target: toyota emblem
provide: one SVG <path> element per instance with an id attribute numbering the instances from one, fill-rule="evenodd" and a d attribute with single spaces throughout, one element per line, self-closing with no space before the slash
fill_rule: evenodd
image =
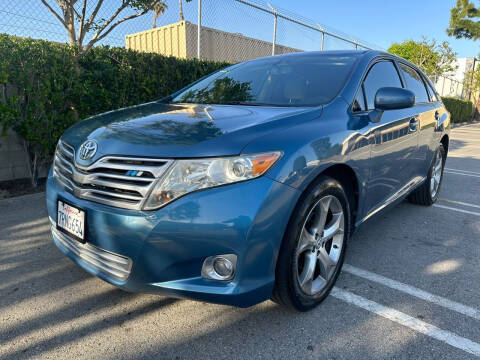
<path id="1" fill-rule="evenodd" d="M 92 158 L 95 154 L 97 150 L 98 146 L 96 141 L 92 140 L 86 140 L 80 147 L 80 151 L 79 149 L 80 154 L 80 158 L 83 160 L 87 160 Z"/>

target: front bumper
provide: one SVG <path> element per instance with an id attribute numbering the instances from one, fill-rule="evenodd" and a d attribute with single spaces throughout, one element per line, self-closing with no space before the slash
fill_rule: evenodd
<path id="1" fill-rule="evenodd" d="M 57 246 L 74 261 L 89 272 L 127 291 L 157 293 L 169 296 L 247 307 L 268 299 L 273 289 L 276 261 L 286 225 L 300 194 L 297 190 L 264 177 L 244 182 L 192 193 L 179 199 L 156 211 L 141 211 L 121 209 L 76 198 L 57 183 L 50 172 L 47 182 L 47 207 L 52 226 L 52 235 Z M 57 202 L 59 198 L 86 211 L 86 244 L 82 245 L 55 229 Z M 204 259 L 208 256 L 235 253 L 238 258 L 237 271 L 231 283 L 205 279 L 200 276 Z"/>

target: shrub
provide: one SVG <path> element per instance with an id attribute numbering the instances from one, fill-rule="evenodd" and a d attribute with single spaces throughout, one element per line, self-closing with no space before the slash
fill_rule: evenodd
<path id="1" fill-rule="evenodd" d="M 101 46 L 92 48 L 86 55 L 78 58 L 76 48 L 62 44 L 41 40 L 35 40 L 0 34 L 0 123 L 4 134 L 9 127 L 15 130 L 24 140 L 31 160 L 32 178 L 36 176 L 37 165 L 50 159 L 54 151 L 59 136 L 76 121 L 102 112 L 155 100 L 172 93 L 197 79 L 222 67 L 227 64 L 207 61 L 188 60 L 147 53 L 141 53 L 131 50 Z"/>
<path id="2" fill-rule="evenodd" d="M 452 122 L 457 123 L 466 122 L 472 119 L 473 110 L 473 106 L 472 102 L 455 98 L 446 97 L 442 97 L 442 100 L 447 110 L 450 112 L 451 116 Z"/>

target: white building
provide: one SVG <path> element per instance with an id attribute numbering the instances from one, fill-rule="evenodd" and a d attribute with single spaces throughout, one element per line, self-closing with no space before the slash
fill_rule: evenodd
<path id="1" fill-rule="evenodd" d="M 441 96 L 461 98 L 462 99 L 468 100 L 470 95 L 469 91 L 465 90 L 463 85 L 465 81 L 470 81 L 470 79 L 465 79 L 465 74 L 473 69 L 473 65 L 478 70 L 479 62 L 473 58 L 457 58 L 455 64 L 457 67 L 456 71 L 446 75 L 445 77 L 441 76 L 436 79 L 435 85 L 436 89 Z M 472 94 L 472 102 L 474 96 Z"/>

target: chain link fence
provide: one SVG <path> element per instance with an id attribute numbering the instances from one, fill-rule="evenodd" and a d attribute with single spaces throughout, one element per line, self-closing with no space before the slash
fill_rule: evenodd
<path id="1" fill-rule="evenodd" d="M 283 9 L 277 8 L 264 1 L 256 0 L 194 0 L 190 2 L 182 1 L 184 21 L 198 25 L 199 13 L 198 5 L 201 4 L 201 26 L 258 40 L 258 48 L 254 52 L 267 56 L 272 54 L 272 41 L 277 45 L 301 51 L 336 49 L 379 48 L 374 45 L 365 42 L 301 16 Z M 19 1 L 15 0 L 1 0 L 0 5 L 0 32 L 25 37 L 44 39 L 59 42 L 68 42 L 67 34 L 63 26 L 45 6 L 38 0 Z M 121 24 L 114 29 L 100 44 L 116 46 L 125 46 L 125 36 L 150 29 L 153 23 L 153 10 L 145 15 Z M 157 27 L 175 23 L 181 20 L 178 0 L 165 0 L 168 8 L 157 20 Z M 121 4 L 123 0 L 104 0 L 96 19 L 107 19 Z M 90 0 L 87 4 L 87 15 L 93 11 L 98 1 Z M 121 12 L 120 17 L 132 14 L 133 10 L 125 9 Z M 52 7 L 59 9 L 54 0 L 47 0 Z M 83 2 L 77 0 L 76 7 L 79 13 Z M 218 40 L 222 35 L 218 35 L 214 40 Z M 91 30 L 90 37 L 95 33 Z"/>
<path id="2" fill-rule="evenodd" d="M 281 8 L 262 0 L 194 0 L 190 1 L 166 0 L 167 10 L 156 20 L 156 28 L 152 29 L 154 15 L 152 11 L 140 17 L 122 23 L 116 27 L 99 44 L 132 48 L 141 51 L 150 51 L 187 58 L 197 57 L 211 60 L 235 62 L 276 54 L 303 51 L 344 49 L 381 49 L 377 46 L 351 36 L 340 31 Z M 0 5 L 0 32 L 25 37 L 44 39 L 59 42 L 68 42 L 67 32 L 63 26 L 47 8 L 38 0 L 1 0 Z M 466 98 L 470 95 L 461 82 L 441 76 L 433 80 L 440 95 Z M 121 6 L 122 0 L 104 0 L 96 19 L 107 19 Z M 89 0 L 87 4 L 87 16 L 93 12 L 98 1 Z M 120 13 L 119 18 L 133 14 L 134 10 L 126 8 Z M 83 1 L 76 1 L 77 12 L 80 12 Z M 94 36 L 95 30 L 86 35 L 86 42 Z M 47 0 L 51 6 L 58 9 L 55 0 Z M 181 3 L 183 11 L 179 12 Z"/>

